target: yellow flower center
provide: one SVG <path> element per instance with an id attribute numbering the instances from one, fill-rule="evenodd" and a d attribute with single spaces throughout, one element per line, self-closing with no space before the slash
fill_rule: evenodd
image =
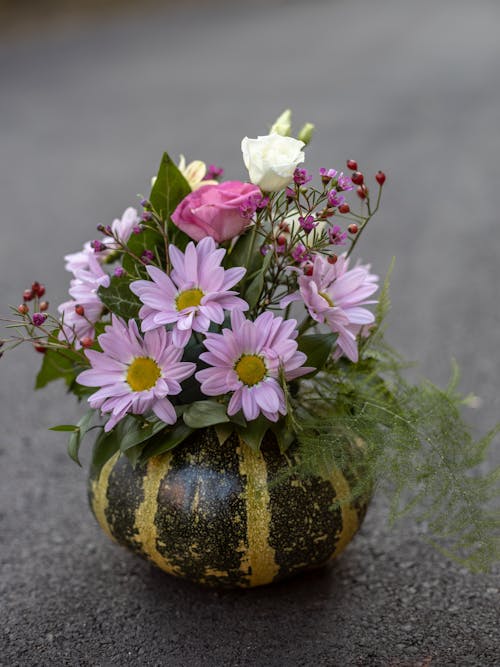
<path id="1" fill-rule="evenodd" d="M 248 386 L 252 386 L 259 383 L 266 375 L 266 367 L 261 357 L 254 355 L 242 355 L 234 367 L 239 379 Z"/>
<path id="2" fill-rule="evenodd" d="M 333 301 L 327 293 L 323 292 L 318 292 L 318 293 L 322 298 L 326 300 L 330 307 L 334 307 L 334 303 Z"/>
<path id="3" fill-rule="evenodd" d="M 130 365 L 127 372 L 126 380 L 133 391 L 139 392 L 148 390 L 154 387 L 161 374 L 161 370 L 155 361 L 148 357 L 138 357 Z"/>
<path id="4" fill-rule="evenodd" d="M 198 288 L 194 288 L 181 292 L 176 298 L 176 302 L 177 310 L 180 311 L 186 308 L 191 307 L 198 307 L 204 295 L 202 291 Z"/>

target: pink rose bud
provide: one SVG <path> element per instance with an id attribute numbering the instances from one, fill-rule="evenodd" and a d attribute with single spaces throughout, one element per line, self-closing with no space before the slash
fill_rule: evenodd
<path id="1" fill-rule="evenodd" d="M 242 207 L 248 203 L 249 198 L 254 196 L 260 199 L 262 195 L 260 189 L 254 185 L 237 181 L 230 181 L 219 184 L 202 186 L 185 197 L 177 207 L 172 215 L 173 222 L 185 233 L 196 242 L 210 235 L 218 243 L 230 240 L 243 233 L 251 221 L 242 214 Z"/>

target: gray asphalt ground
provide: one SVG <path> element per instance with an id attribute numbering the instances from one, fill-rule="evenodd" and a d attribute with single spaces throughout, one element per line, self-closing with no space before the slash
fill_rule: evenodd
<path id="1" fill-rule="evenodd" d="M 483 397 L 482 407 L 467 414 L 480 433 L 499 417 L 500 243 L 498 200 L 500 177 L 500 4 L 495 0 L 377 0 L 282 2 L 272 1 L 180 8 L 96 21 L 4 39 L 0 45 L 0 308 L 5 312 L 34 278 L 46 282 L 51 303 L 63 302 L 68 279 L 61 257 L 95 235 L 95 224 L 111 222 L 147 188 L 163 149 L 223 165 L 231 177 L 245 177 L 238 146 L 242 136 L 262 134 L 284 106 L 293 106 L 298 121 L 313 120 L 320 130 L 308 153 L 308 166 L 342 166 L 346 157 L 357 157 L 366 173 L 386 168 L 388 180 L 383 211 L 362 244 L 362 254 L 382 274 L 396 254 L 390 339 L 435 382 L 446 383 L 453 356 L 463 368 L 462 388 Z M 474 576 L 435 553 L 411 523 L 389 530 L 383 501 L 374 502 L 361 533 L 334 567 L 262 590 L 217 593 L 172 579 L 106 540 L 86 507 L 85 474 L 66 457 L 64 437 L 47 431 L 48 426 L 76 419 L 80 409 L 56 384 L 42 394 L 32 395 L 33 376 L 40 359 L 28 349 L 0 361 L 1 635 L 0 665 L 85 665 L 398 666 L 499 665 L 500 576 Z M 491 463 L 499 460 L 498 444 Z"/>

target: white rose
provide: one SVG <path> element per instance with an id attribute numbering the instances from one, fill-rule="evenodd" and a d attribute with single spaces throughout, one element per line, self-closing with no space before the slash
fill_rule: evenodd
<path id="1" fill-rule="evenodd" d="M 305 157 L 303 150 L 305 143 L 290 137 L 286 137 L 275 134 L 271 134 L 253 139 L 246 137 L 242 140 L 241 148 L 245 165 L 249 172 L 250 180 L 253 184 L 258 185 L 264 192 L 274 192 L 282 189 L 292 181 L 294 172 L 297 166 L 304 161 Z"/>

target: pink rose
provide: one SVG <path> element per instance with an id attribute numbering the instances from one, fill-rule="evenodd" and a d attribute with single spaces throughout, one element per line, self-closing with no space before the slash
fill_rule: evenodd
<path id="1" fill-rule="evenodd" d="M 237 181 L 230 181 L 214 185 L 206 185 L 192 192 L 183 199 L 172 214 L 172 219 L 177 226 L 193 240 L 198 241 L 210 235 L 217 243 L 232 239 L 242 233 L 250 223 L 249 217 L 244 215 L 250 199 L 260 200 L 262 196 L 260 189 L 254 185 Z"/>

